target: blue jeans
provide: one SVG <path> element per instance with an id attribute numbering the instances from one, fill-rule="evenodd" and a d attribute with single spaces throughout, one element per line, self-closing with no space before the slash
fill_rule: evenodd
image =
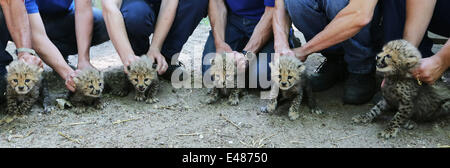
<path id="1" fill-rule="evenodd" d="M 142 55 L 147 53 L 150 46 L 149 37 L 154 31 L 160 7 L 160 3 L 151 3 L 145 0 L 126 0 L 122 2 L 121 10 L 125 24 L 129 40 L 133 50 L 136 55 Z M 180 0 L 177 9 L 174 21 L 164 42 L 160 53 L 165 57 L 167 62 L 170 64 L 172 56 L 179 53 L 186 42 L 202 19 L 207 16 L 208 0 Z"/>
<path id="2" fill-rule="evenodd" d="M 254 30 L 259 21 L 259 20 L 250 19 L 240 16 L 233 14 L 229 10 L 229 14 L 227 18 L 227 25 L 225 29 L 225 41 L 234 51 L 241 52 L 245 47 L 253 33 Z M 262 86 L 259 78 L 266 76 L 267 81 L 270 81 L 270 69 L 268 64 L 271 60 L 271 56 L 274 51 L 274 42 L 272 38 L 268 43 L 264 45 L 257 55 L 263 53 L 268 55 L 263 59 L 259 57 L 254 62 L 250 62 L 248 72 L 250 87 L 254 88 L 254 85 L 259 88 L 267 88 L 271 86 Z M 206 57 L 208 54 L 216 52 L 214 41 L 214 37 L 211 30 L 205 45 L 203 53 L 202 62 L 202 72 L 204 76 L 210 76 L 210 74 L 204 74 L 211 67 L 210 63 L 213 55 Z M 291 48 L 293 45 L 293 34 L 291 30 L 289 41 Z M 257 81 L 257 83 L 251 83 Z"/>
<path id="3" fill-rule="evenodd" d="M 304 35 L 307 41 L 311 40 L 316 35 L 322 31 L 335 17 L 342 9 L 348 5 L 349 0 L 285 0 L 285 5 L 293 23 Z M 375 57 L 377 48 L 376 45 L 377 41 L 372 34 L 376 31 L 374 22 L 378 21 L 379 15 L 377 10 L 375 10 L 374 17 L 371 23 L 367 25 L 358 33 L 353 37 L 341 43 L 321 51 L 320 52 L 326 57 L 333 60 L 338 58 L 332 58 L 335 54 L 331 55 L 326 53 L 339 53 L 339 51 L 345 51 L 344 59 L 348 66 L 347 68 L 349 72 L 359 74 L 365 74 L 373 72 L 375 68 Z"/>
<path id="4" fill-rule="evenodd" d="M 403 38 L 403 34 L 404 30 L 406 15 L 406 0 L 386 0 L 382 2 L 383 6 L 383 15 L 385 16 L 383 20 L 384 32 L 384 42 L 386 43 L 390 41 Z M 432 19 L 428 27 L 428 30 L 436 34 L 443 36 L 450 37 L 450 1 L 446 0 L 438 0 L 433 14 Z M 432 49 L 433 43 L 431 39 L 425 34 L 422 41 L 419 46 L 419 50 L 421 51 L 423 57 L 428 57 L 434 55 L 431 49 Z"/>
<path id="5" fill-rule="evenodd" d="M 6 76 L 5 76 L 7 72 L 6 70 L 6 66 L 13 60 L 12 56 L 5 50 L 8 42 L 11 38 L 9 34 L 9 32 L 7 28 L 6 21 L 4 18 L 3 13 L 1 7 L 0 10 L 0 104 L 3 104 L 5 101 L 4 93 L 6 89 Z"/>

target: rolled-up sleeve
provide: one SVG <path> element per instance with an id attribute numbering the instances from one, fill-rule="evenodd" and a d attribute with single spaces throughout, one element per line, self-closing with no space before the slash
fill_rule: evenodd
<path id="1" fill-rule="evenodd" d="M 25 0 L 25 6 L 28 14 L 38 13 L 39 11 L 37 3 L 36 5 L 36 0 Z"/>
<path id="2" fill-rule="evenodd" d="M 274 7 L 275 5 L 275 0 L 264 0 L 264 5 L 270 7 Z"/>

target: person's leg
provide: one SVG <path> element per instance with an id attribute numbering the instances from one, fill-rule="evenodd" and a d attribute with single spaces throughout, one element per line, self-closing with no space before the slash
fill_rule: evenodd
<path id="1" fill-rule="evenodd" d="M 449 9 L 450 5 L 450 1 L 446 0 L 437 0 L 437 2 L 433 16 L 429 26 L 429 30 L 434 33 L 442 36 L 449 37 L 450 37 L 450 11 Z"/>
<path id="2" fill-rule="evenodd" d="M 225 29 L 225 41 L 231 48 L 232 49 L 236 51 L 242 50 L 245 46 L 243 46 L 247 43 L 248 39 L 244 31 L 242 31 L 243 29 L 242 21 L 242 17 L 230 14 L 227 18 L 227 25 Z M 205 45 L 202 58 L 202 74 L 206 74 L 204 73 L 211 67 L 210 62 L 214 55 L 210 53 L 215 53 L 216 51 L 213 34 L 212 35 L 212 31 L 210 31 L 210 33 Z"/>
<path id="3" fill-rule="evenodd" d="M 56 15 L 54 14 L 49 14 L 41 13 L 41 15 L 45 28 L 47 35 L 52 42 L 58 49 L 61 53 L 65 60 L 67 61 L 69 55 L 77 54 L 77 47 L 75 29 L 75 24 L 74 11 L 69 13 Z"/>
<path id="4" fill-rule="evenodd" d="M 303 34 L 308 42 L 310 40 L 316 35 L 322 31 L 340 10 L 346 5 L 347 1 L 340 0 L 336 0 L 335 4 L 328 4 L 321 0 L 312 1 L 310 0 L 285 0 L 285 6 L 293 23 Z M 344 54 L 342 44 L 338 44 L 327 49 L 320 51 L 326 59 L 316 71 L 316 73 L 311 74 L 311 82 L 313 86 L 313 91 L 322 91 L 330 88 L 342 79 L 345 71 L 345 67 L 343 63 L 343 56 Z M 325 5 L 331 6 L 325 9 Z"/>
<path id="5" fill-rule="evenodd" d="M 6 70 L 6 66 L 12 61 L 12 56 L 5 50 L 8 42 L 11 39 L 7 28 L 6 21 L 3 14 L 1 7 L 0 9 L 0 104 L 3 104 L 5 101 L 4 93 L 6 88 L 6 80 L 5 76 L 7 72 Z"/>
<path id="6" fill-rule="evenodd" d="M 403 35 L 406 17 L 406 0 L 386 0 L 381 2 L 382 4 L 383 24 L 382 22 L 384 34 L 383 36 L 384 38 L 383 42 L 386 43 L 393 40 L 402 39 Z M 433 44 L 432 40 L 428 37 L 426 33 L 420 45 L 419 44 L 419 49 L 421 52 L 423 57 L 428 57 L 433 55 L 431 49 Z M 447 17 L 448 19 L 448 14 Z"/>
<path id="7" fill-rule="evenodd" d="M 125 25 L 130 43 L 134 52 L 138 56 L 143 55 L 147 53 L 150 45 L 149 40 L 150 35 L 154 32 L 154 25 L 156 22 L 156 17 L 155 12 L 150 3 L 145 0 L 126 0 L 128 1 L 123 1 L 123 3 L 120 10 L 121 10 L 124 20 Z"/>
<path id="8" fill-rule="evenodd" d="M 93 32 L 91 46 L 95 46 L 96 45 L 101 44 L 109 40 L 109 38 L 104 20 L 102 15 L 102 11 L 96 8 L 93 8 L 93 12 L 94 22 Z"/>
<path id="9" fill-rule="evenodd" d="M 52 42 L 58 49 L 66 60 L 69 55 L 77 54 L 77 44 L 75 28 L 75 11 L 71 11 L 63 15 L 57 15 L 59 16 L 43 14 L 41 15 L 44 23 L 47 34 L 49 38 Z M 94 16 L 94 24 L 93 35 L 92 39 L 91 46 L 97 45 L 109 40 L 105 24 L 100 10 L 96 8 L 92 8 Z"/>
<path id="10" fill-rule="evenodd" d="M 329 23 L 331 19 L 327 15 L 326 11 L 324 11 L 321 7 L 320 1 L 302 0 L 285 0 L 286 9 L 294 25 L 304 36 L 307 41 L 311 40 L 314 36 L 321 32 Z M 328 54 L 325 53 L 338 53 L 343 47 L 339 44 L 335 45 L 320 52 L 325 54 L 323 55 L 328 58 Z M 329 54 L 330 57 L 336 54 Z M 334 58 L 329 58 L 330 59 L 336 59 Z M 336 0 L 341 1 L 343 0 Z"/>
<path id="11" fill-rule="evenodd" d="M 344 88 L 344 94 L 343 99 L 344 103 L 353 104 L 360 104 L 365 103 L 371 99 L 377 90 L 374 73 L 375 57 L 375 48 L 374 39 L 372 39 L 372 34 L 373 28 L 371 24 L 378 20 L 379 14 L 376 7 L 372 22 L 367 25 L 358 33 L 353 37 L 341 43 L 345 52 L 344 59 L 347 66 L 348 78 L 345 83 Z M 320 6 L 324 9 L 328 19 L 331 20 L 344 8 L 348 5 L 349 1 L 347 0 L 322 0 Z"/>
<path id="12" fill-rule="evenodd" d="M 180 0 L 179 2 L 174 21 L 161 50 L 162 55 L 164 55 L 169 65 L 172 65 L 170 63 L 178 60 L 171 61 L 172 57 L 176 54 L 180 53 L 184 44 L 185 44 L 188 39 L 192 34 L 202 19 L 207 16 L 208 2 L 210 0 Z"/>

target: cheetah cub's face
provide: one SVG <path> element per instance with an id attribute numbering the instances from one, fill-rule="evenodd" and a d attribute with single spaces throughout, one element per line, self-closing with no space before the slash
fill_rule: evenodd
<path id="1" fill-rule="evenodd" d="M 210 72 L 213 77 L 213 81 L 214 85 L 218 88 L 223 88 L 228 85 L 232 83 L 234 87 L 234 79 L 237 73 L 237 68 L 235 64 L 236 61 L 235 61 L 234 57 L 226 57 L 226 54 L 220 54 L 222 55 L 218 55 L 213 59 L 211 61 L 211 68 Z"/>
<path id="2" fill-rule="evenodd" d="M 421 58 L 421 54 L 417 48 L 405 40 L 395 40 L 386 44 L 383 48 L 382 52 L 377 55 L 376 58 L 377 63 L 376 68 L 377 68 L 377 72 L 382 74 L 386 76 L 398 74 L 408 74 L 410 69 L 414 68 L 418 65 Z"/>
<path id="3" fill-rule="evenodd" d="M 305 71 L 306 67 L 300 60 L 292 56 L 280 56 L 279 59 L 272 62 L 269 65 L 271 69 L 271 77 L 273 82 L 278 85 L 281 90 L 287 90 L 296 85 L 301 79 L 301 74 Z"/>
<path id="4" fill-rule="evenodd" d="M 128 73 L 128 79 L 138 92 L 145 92 L 149 87 L 152 83 L 153 80 L 157 78 L 157 64 L 153 64 L 153 60 L 144 55 L 138 60 L 132 63 L 127 67 Z"/>
<path id="5" fill-rule="evenodd" d="M 8 75 L 7 76 L 8 85 L 13 88 L 17 94 L 26 94 L 28 93 L 35 87 L 42 77 L 42 75 L 43 69 L 37 66 L 33 65 L 26 64 L 26 63 L 20 60 L 16 60 L 11 63 L 10 64 L 7 68 Z"/>
<path id="6" fill-rule="evenodd" d="M 92 68 L 87 68 L 89 69 L 82 70 L 74 79 L 74 83 L 75 81 L 77 91 L 78 91 L 82 92 L 84 96 L 93 97 L 95 98 L 100 97 L 102 93 L 104 88 L 104 84 L 103 73 L 97 70 Z"/>

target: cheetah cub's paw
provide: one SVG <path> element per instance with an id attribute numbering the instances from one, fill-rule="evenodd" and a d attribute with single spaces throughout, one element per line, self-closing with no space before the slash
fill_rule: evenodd
<path id="1" fill-rule="evenodd" d="M 399 131 L 399 129 L 397 128 L 388 128 L 378 134 L 378 137 L 381 138 L 387 139 L 394 138 L 396 137 Z"/>
<path id="2" fill-rule="evenodd" d="M 293 121 L 299 118 L 300 116 L 299 112 L 293 110 L 289 110 L 288 117 L 289 115 L 289 119 Z"/>
<path id="3" fill-rule="evenodd" d="M 323 114 L 322 110 L 317 108 L 313 109 L 311 109 L 311 113 L 320 115 Z"/>
<path id="4" fill-rule="evenodd" d="M 141 102 L 145 101 L 146 99 L 147 98 L 143 95 L 136 95 L 135 98 L 136 101 Z"/>
<path id="5" fill-rule="evenodd" d="M 230 97 L 228 101 L 228 104 L 232 106 L 237 106 L 239 103 L 239 98 L 231 97 Z"/>
<path id="6" fill-rule="evenodd" d="M 159 99 L 157 98 L 148 98 L 146 101 L 147 104 L 151 104 L 159 102 Z"/>
<path id="7" fill-rule="evenodd" d="M 363 114 L 365 115 L 358 115 L 353 117 L 352 120 L 353 123 L 370 123 L 372 120 L 372 118 L 367 116 L 368 115 Z"/>

